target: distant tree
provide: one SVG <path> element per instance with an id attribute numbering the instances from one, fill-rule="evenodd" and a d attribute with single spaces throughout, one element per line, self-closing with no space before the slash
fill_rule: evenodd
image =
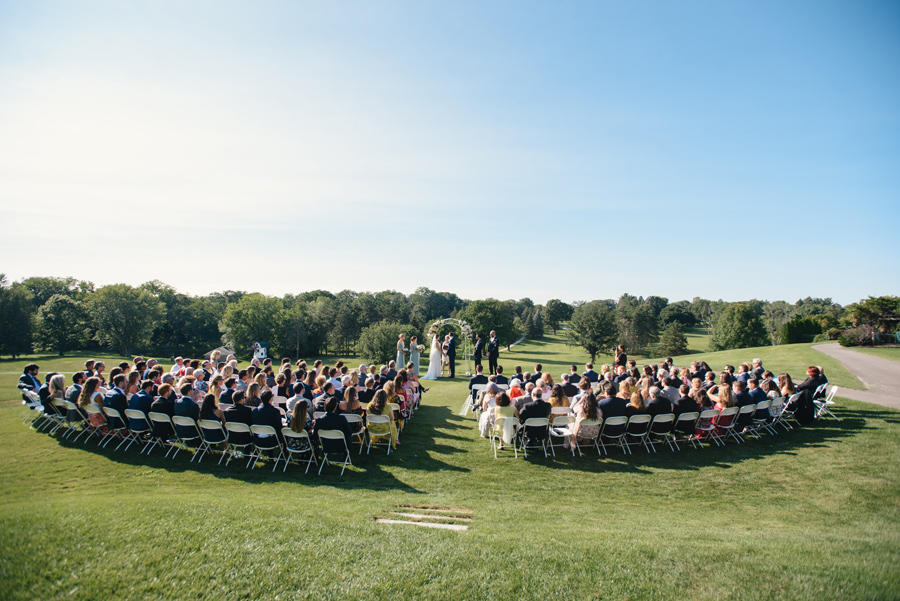
<path id="1" fill-rule="evenodd" d="M 764 309 L 763 319 L 770 338 L 770 343 L 774 346 L 782 343 L 782 327 L 786 322 L 790 320 L 794 312 L 794 306 L 784 301 L 779 300 L 767 304 Z"/>
<path id="2" fill-rule="evenodd" d="M 765 325 L 752 306 L 746 303 L 734 303 L 729 305 L 717 316 L 710 337 L 710 350 L 714 351 L 753 347 L 769 345 L 769 339 Z"/>
<path id="3" fill-rule="evenodd" d="M 823 332 L 822 322 L 814 317 L 805 317 L 796 315 L 782 326 L 781 343 L 786 344 L 813 342 L 815 337 Z"/>
<path id="4" fill-rule="evenodd" d="M 135 288 L 125 284 L 115 284 L 100 288 L 89 297 L 88 305 L 99 342 L 115 349 L 124 356 L 130 355 L 133 350 L 147 346 L 150 340 L 150 336 L 155 326 L 164 317 L 164 305 L 147 290 Z"/>
<path id="5" fill-rule="evenodd" d="M 284 325 L 284 339 L 286 346 L 286 350 L 289 346 L 290 352 L 288 353 L 282 352 L 282 354 L 292 354 L 296 359 L 302 356 L 307 352 L 308 344 L 308 317 L 306 311 L 306 303 L 299 301 L 295 301 L 285 300 Z"/>
<path id="6" fill-rule="evenodd" d="M 542 315 L 543 312 L 540 306 L 535 306 L 532 311 L 530 317 L 529 338 L 536 339 L 543 337 L 544 333 L 544 321 Z"/>
<path id="7" fill-rule="evenodd" d="M 90 317 L 86 307 L 80 302 L 62 294 L 54 294 L 38 310 L 36 336 L 38 346 L 44 350 L 58 350 L 59 356 L 63 356 L 66 351 L 80 347 L 84 343 Z"/>
<path id="8" fill-rule="evenodd" d="M 560 326 L 561 322 L 566 321 L 571 318 L 573 307 L 570 305 L 558 299 L 551 299 L 546 303 L 544 319 L 547 325 L 553 330 L 553 334 L 555 335 Z"/>
<path id="9" fill-rule="evenodd" d="M 252 343 L 261 341 L 266 342 L 274 349 L 283 344 L 285 314 L 282 299 L 255 293 L 244 295 L 237 303 L 229 305 L 221 321 L 222 340 L 239 355 L 246 357 L 250 355 Z"/>
<path id="10" fill-rule="evenodd" d="M 663 309 L 667 307 L 669 303 L 667 298 L 655 296 L 648 296 L 643 300 L 643 304 L 647 305 L 653 312 L 654 319 L 658 320 Z"/>
<path id="11" fill-rule="evenodd" d="M 580 346 L 590 355 L 592 363 L 599 352 L 611 349 L 615 346 L 617 339 L 617 332 L 614 313 L 607 304 L 601 301 L 593 301 L 579 305 L 575 308 L 570 319 L 567 334 L 567 343 L 571 346 Z"/>
<path id="12" fill-rule="evenodd" d="M 880 333 L 889 333 L 897 330 L 900 325 L 900 297 L 892 296 L 869 297 L 847 307 L 850 319 L 854 326 L 866 325 L 870 326 Z"/>
<path id="13" fill-rule="evenodd" d="M 659 318 L 660 327 L 665 327 L 673 322 L 677 322 L 686 328 L 696 324 L 697 320 L 693 313 L 689 310 L 688 304 L 685 300 L 677 303 L 673 303 L 668 305 L 660 311 Z"/>
<path id="14" fill-rule="evenodd" d="M 372 363 L 386 364 L 396 357 L 398 337 L 402 333 L 406 334 L 407 345 L 412 335 L 418 335 L 414 326 L 384 320 L 363 328 L 359 338 L 359 352 L 361 357 Z M 397 366 L 398 371 L 403 366 Z"/>
<path id="15" fill-rule="evenodd" d="M 31 277 L 21 281 L 23 285 L 31 292 L 35 309 L 44 305 L 53 295 L 58 294 L 82 301 L 87 294 L 94 291 L 94 285 L 90 282 L 78 280 L 72 277 Z"/>
<path id="16" fill-rule="evenodd" d="M 22 283 L 14 283 L 8 286 L 5 274 L 0 274 L 0 353 L 9 354 L 14 360 L 18 355 L 30 352 L 32 348 L 32 342 L 34 319 L 31 293 Z"/>
<path id="17" fill-rule="evenodd" d="M 514 321 L 514 317 L 508 305 L 495 299 L 474 300 L 462 311 L 458 314 L 458 318 L 468 323 L 472 327 L 473 335 L 479 332 L 486 341 L 490 331 L 495 330 L 501 345 L 509 346 L 518 339 Z"/>
<path id="18" fill-rule="evenodd" d="M 688 342 L 682 324 L 678 321 L 672 321 L 665 329 L 662 334 L 657 349 L 657 354 L 661 356 L 675 356 L 687 354 L 688 349 Z"/>
<path id="19" fill-rule="evenodd" d="M 626 294 L 620 298 L 615 311 L 615 317 L 620 341 L 629 349 L 636 353 L 646 348 L 649 344 L 658 338 L 658 320 L 651 306 L 630 295 Z"/>

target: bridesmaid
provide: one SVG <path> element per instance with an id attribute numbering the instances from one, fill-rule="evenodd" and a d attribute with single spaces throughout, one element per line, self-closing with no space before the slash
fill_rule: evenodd
<path id="1" fill-rule="evenodd" d="M 402 366 L 406 364 L 405 358 L 405 354 L 404 354 L 407 349 L 404 342 L 405 340 L 405 334 L 400 334 L 397 346 L 396 366 L 402 370 Z"/>
<path id="2" fill-rule="evenodd" d="M 418 376 L 419 372 L 420 364 L 420 352 L 418 348 L 417 336 L 412 336 L 410 340 L 410 360 L 413 364 L 412 373 Z M 402 364 L 397 363 L 398 367 Z"/>

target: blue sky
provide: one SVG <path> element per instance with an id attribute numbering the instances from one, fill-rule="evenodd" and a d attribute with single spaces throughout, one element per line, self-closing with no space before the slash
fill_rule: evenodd
<path id="1" fill-rule="evenodd" d="M 685 298 L 794 300 L 825 295 L 845 304 L 869 295 L 899 294 L 900 138 L 900 4 L 893 2 L 531 2 L 157 2 L 0 2 L 0 250 L 3 270 L 13 279 L 35 275 L 69 275 L 103 284 L 160 279 L 189 294 L 236 288 L 275 294 L 315 289 L 402 290 L 423 286 L 471 297 L 591 300 L 629 294 Z"/>

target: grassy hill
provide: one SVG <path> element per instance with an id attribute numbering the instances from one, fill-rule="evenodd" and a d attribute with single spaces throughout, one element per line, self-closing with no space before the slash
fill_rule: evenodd
<path id="1" fill-rule="evenodd" d="M 489 444 L 478 436 L 474 418 L 457 415 L 467 392 L 464 379 L 436 381 L 394 454 L 353 455 L 356 466 L 341 478 L 335 468 L 318 477 L 293 467 L 272 473 L 270 464 L 249 472 L 241 462 L 219 467 L 208 456 L 199 466 L 183 451 L 176 460 L 112 450 L 38 433 L 20 423 L 18 400 L 0 401 L 0 587 L 4 599 L 192 598 L 367 599 L 545 599 L 564 596 L 576 599 L 824 599 L 896 598 L 900 585 L 900 475 L 900 412 L 840 398 L 836 413 L 841 419 L 728 447 L 603 457 L 493 458 Z M 472 510 L 469 531 L 456 532 L 374 523 L 402 506 L 435 506 Z M 572 363 L 584 364 L 584 355 L 551 335 L 500 354 L 505 368 L 541 362 L 556 375 Z M 805 344 L 764 353 L 762 349 L 739 351 L 744 360 L 760 355 L 768 366 L 800 375 L 809 363 L 824 365 L 831 380 L 845 387 L 846 375 Z M 15 382 L 22 362 L 1 362 L 0 399 L 16 399 Z M 84 358 L 41 359 L 42 371 L 73 371 Z M 709 354 L 712 367 L 736 360 L 727 354 Z"/>

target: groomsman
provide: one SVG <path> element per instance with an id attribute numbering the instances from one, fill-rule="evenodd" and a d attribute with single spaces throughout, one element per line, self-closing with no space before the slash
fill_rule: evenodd
<path id="1" fill-rule="evenodd" d="M 484 342 L 479 332 L 476 336 L 476 340 L 474 348 L 473 356 L 476 369 L 482 366 L 482 355 L 484 348 Z"/>
<path id="2" fill-rule="evenodd" d="M 447 354 L 450 374 L 449 378 L 455 378 L 455 366 L 456 352 L 457 342 L 454 334 L 451 331 L 449 342 L 448 340 Z"/>
<path id="3" fill-rule="evenodd" d="M 489 372 L 493 376 L 496 372 L 497 365 L 499 354 L 499 342 L 496 336 L 496 332 L 491 330 L 488 346 Z"/>

